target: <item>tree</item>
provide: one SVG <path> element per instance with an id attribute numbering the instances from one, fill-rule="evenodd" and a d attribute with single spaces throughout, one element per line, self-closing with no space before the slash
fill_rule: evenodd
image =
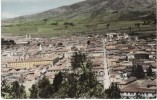
<path id="1" fill-rule="evenodd" d="M 77 80 L 74 73 L 68 74 L 70 73 L 66 73 L 65 75 L 64 73 L 64 78 L 62 82 L 62 85 L 61 83 L 57 92 L 56 90 L 52 96 L 54 98 L 77 98 Z"/>
<path id="2" fill-rule="evenodd" d="M 1 39 L 2 45 L 15 45 L 16 44 L 14 40 L 7 40 Z"/>
<path id="3" fill-rule="evenodd" d="M 10 41 L 12 45 L 16 45 L 15 41 L 14 40 L 10 40 Z"/>
<path id="4" fill-rule="evenodd" d="M 19 89 L 20 93 L 20 98 L 25 99 L 23 98 L 27 98 L 27 96 L 25 90 L 25 88 L 22 84 L 20 87 L 20 91 Z"/>
<path id="5" fill-rule="evenodd" d="M 49 80 L 44 76 L 40 81 L 39 79 L 38 85 L 38 89 L 39 89 L 38 93 L 40 98 L 50 98 L 53 93 L 53 89 L 52 85 L 51 85 Z"/>
<path id="6" fill-rule="evenodd" d="M 99 83 L 98 82 L 93 74 L 94 73 L 84 73 L 80 75 L 82 77 L 80 77 L 76 74 L 75 73 L 67 74 L 66 77 L 60 87 L 58 91 L 53 94 L 53 98 L 105 98 L 105 94 L 104 91 L 103 86 Z"/>
<path id="7" fill-rule="evenodd" d="M 136 25 L 139 30 L 140 32 L 140 23 L 135 23 L 135 27 Z"/>
<path id="8" fill-rule="evenodd" d="M 63 46 L 63 43 L 58 43 L 58 46 Z"/>
<path id="9" fill-rule="evenodd" d="M 67 96 L 69 85 L 67 81 L 68 80 L 63 80 L 63 81 L 58 91 L 56 93 L 55 91 L 53 95 L 52 96 L 52 97 L 57 99 L 60 98 L 68 98 L 68 94 Z"/>
<path id="10" fill-rule="evenodd" d="M 56 23 L 51 23 L 51 25 L 58 25 L 57 21 Z"/>
<path id="11" fill-rule="evenodd" d="M 88 46 L 90 43 L 89 39 L 87 42 Z"/>
<path id="12" fill-rule="evenodd" d="M 67 78 L 67 82 L 69 86 L 67 92 L 67 96 L 70 98 L 78 98 L 77 90 L 78 92 L 77 85 L 77 81 L 76 74 L 72 73 L 70 74 L 69 74 Z"/>
<path id="13" fill-rule="evenodd" d="M 107 30 L 110 26 L 110 23 L 108 23 L 106 24 Z"/>
<path id="14" fill-rule="evenodd" d="M 60 72 L 56 75 L 55 76 L 55 77 L 53 81 L 54 90 L 55 92 L 58 91 L 58 90 L 60 87 L 62 83 L 63 79 L 62 73 Z"/>
<path id="15" fill-rule="evenodd" d="M 145 75 L 144 72 L 142 65 L 137 65 L 137 71 L 136 69 L 137 77 L 138 78 L 144 78 Z"/>
<path id="16" fill-rule="evenodd" d="M 68 28 L 67 24 L 66 26 L 65 24 L 65 28 Z"/>
<path id="17" fill-rule="evenodd" d="M 10 92 L 11 90 L 10 85 L 5 81 L 7 80 L 3 80 L 2 82 L 1 91 L 1 96 L 6 99 L 12 98 L 11 97 Z"/>
<path id="18" fill-rule="evenodd" d="M 105 96 L 104 91 L 102 86 L 97 80 L 95 76 L 92 72 L 88 72 L 81 74 L 81 75 L 78 82 L 79 86 L 78 91 L 79 97 L 88 98 L 104 98 Z"/>
<path id="19" fill-rule="evenodd" d="M 48 19 L 43 19 L 44 22 L 48 21 Z"/>
<path id="20" fill-rule="evenodd" d="M 92 63 L 87 58 L 86 54 L 84 54 L 80 52 L 75 52 L 72 60 L 72 68 L 75 72 L 76 69 L 81 69 L 81 73 L 74 74 L 73 76 L 76 76 L 72 78 L 76 80 L 74 81 L 77 82 L 77 86 L 74 85 L 75 88 L 77 88 L 77 91 L 73 92 L 78 94 L 74 94 L 77 96 L 75 97 L 82 98 L 104 98 L 104 92 L 103 88 L 99 83 L 96 78 L 95 74 L 93 73 L 92 72 Z"/>
<path id="21" fill-rule="evenodd" d="M 72 73 L 68 73 L 64 74 L 64 77 L 62 83 L 59 87 L 58 91 L 53 94 L 53 97 L 56 98 L 105 98 L 105 94 L 103 86 L 98 82 L 95 75 L 91 71 L 92 65 L 90 61 L 88 61 L 86 55 L 80 52 L 75 52 L 73 57 L 72 58 Z M 57 80 L 55 75 L 55 78 L 54 83 Z M 79 73 L 76 73 L 76 69 L 78 72 Z M 80 73 L 78 70 L 81 70 Z"/>
<path id="22" fill-rule="evenodd" d="M 38 90 L 39 92 L 38 87 L 36 84 L 33 84 L 31 88 L 30 90 L 29 88 L 30 94 L 30 98 L 32 99 L 39 98 L 38 95 Z"/>
<path id="23" fill-rule="evenodd" d="M 85 70 L 85 62 L 87 62 L 86 55 L 83 53 L 79 52 L 75 52 L 72 57 L 71 62 L 71 66 L 73 70 L 78 70 L 79 68 L 83 70 Z"/>
<path id="24" fill-rule="evenodd" d="M 29 47 L 31 43 L 30 42 L 29 40 L 27 44 Z"/>
<path id="25" fill-rule="evenodd" d="M 37 85 L 32 86 L 32 88 L 30 90 L 31 94 L 30 98 L 68 98 L 105 98 L 105 94 L 103 86 L 98 82 L 94 73 L 93 74 L 91 69 L 92 67 L 92 63 L 88 60 L 87 59 L 86 55 L 80 52 L 76 52 L 72 58 L 72 72 L 70 73 L 63 73 L 59 72 L 55 77 L 53 81 L 53 84 L 50 84 L 49 80 L 45 77 L 42 78 L 37 84 Z M 77 71 L 79 73 L 76 73 L 76 69 Z"/>
<path id="26" fill-rule="evenodd" d="M 152 23 L 155 24 L 156 24 L 156 14 L 153 12 L 149 14 L 150 15 L 144 16 L 142 18 L 143 22 L 144 21 L 143 25 L 147 25 Z"/>
<path id="27" fill-rule="evenodd" d="M 74 26 L 74 23 L 72 22 L 66 22 L 62 25 L 69 26 L 67 25 Z"/>
<path id="28" fill-rule="evenodd" d="M 138 78 L 138 79 L 143 78 L 144 78 L 145 75 L 142 65 L 136 65 L 135 67 L 135 65 L 132 67 L 131 76 Z"/>
<path id="29" fill-rule="evenodd" d="M 129 27 L 128 28 L 130 32 L 132 31 L 132 27 L 131 26 Z"/>
<path id="30" fill-rule="evenodd" d="M 112 99 L 120 99 L 121 98 L 120 94 L 120 90 L 118 86 L 117 87 L 117 83 L 114 83 L 112 82 L 109 88 L 110 89 L 105 90 L 106 96 L 107 98 Z"/>
<path id="31" fill-rule="evenodd" d="M 86 54 L 79 51 L 77 52 L 75 52 L 72 57 L 71 60 L 71 66 L 73 71 L 75 72 L 77 69 L 77 72 L 86 72 L 91 71 L 92 67 L 92 64 L 89 59 L 88 60 Z"/>
<path id="32" fill-rule="evenodd" d="M 143 25 L 147 25 L 147 21 L 145 20 L 143 20 Z"/>
<path id="33" fill-rule="evenodd" d="M 151 66 L 149 66 L 147 70 L 147 76 L 152 76 L 153 75 Z"/>
<path id="34" fill-rule="evenodd" d="M 132 66 L 131 74 L 129 75 L 134 76 L 136 75 L 136 71 L 134 70 L 136 70 L 136 66 L 134 66 L 136 65 Z"/>
<path id="35" fill-rule="evenodd" d="M 42 43 L 37 43 L 37 46 L 40 46 L 41 44 Z"/>
<path id="36" fill-rule="evenodd" d="M 12 83 L 11 91 L 10 91 L 12 98 L 17 99 L 22 99 L 26 98 L 26 96 L 25 87 L 22 85 L 18 85 L 20 84 L 16 81 Z"/>

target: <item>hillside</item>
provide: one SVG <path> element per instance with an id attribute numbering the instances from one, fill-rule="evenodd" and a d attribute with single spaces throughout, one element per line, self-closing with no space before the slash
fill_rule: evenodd
<path id="1" fill-rule="evenodd" d="M 4 33 L 9 32 L 13 32 L 18 33 L 22 30 L 17 26 L 23 27 L 24 25 L 26 29 L 23 30 L 28 30 L 28 27 L 34 28 L 38 30 L 37 32 L 41 33 L 43 32 L 54 33 L 58 33 L 65 32 L 60 30 L 75 31 L 73 32 L 80 30 L 80 28 L 83 29 L 81 28 L 88 25 L 99 24 L 105 24 L 111 22 L 115 22 L 124 21 L 129 24 L 132 20 L 131 25 L 135 22 L 142 21 L 141 16 L 145 16 L 149 15 L 153 12 L 155 12 L 156 6 L 156 0 L 87 0 L 85 1 L 84 1 L 67 6 L 63 6 L 55 9 L 53 9 L 43 12 L 31 15 L 22 16 L 14 18 L 2 20 L 2 25 L 9 25 L 13 24 L 14 25 L 10 28 L 5 28 L 1 31 Z M 72 30 L 68 28 L 65 29 L 63 25 L 64 22 L 73 22 L 78 27 L 74 26 Z M 53 23 L 57 23 L 60 25 L 58 26 L 52 26 L 54 27 L 49 26 Z M 84 29 L 86 30 L 81 30 L 83 31 L 90 30 L 88 29 Z M 100 25 L 97 26 L 99 30 L 99 26 L 104 27 Z M 27 31 L 23 32 L 20 33 L 26 33 Z M 122 25 L 123 26 L 126 24 Z"/>
<path id="2" fill-rule="evenodd" d="M 49 19 L 53 18 L 54 19 L 62 19 L 64 18 L 69 20 L 80 16 L 85 16 L 89 18 L 98 16 L 102 16 L 106 18 L 108 16 L 120 15 L 117 17 L 125 16 L 128 18 L 129 15 L 131 17 L 128 19 L 137 18 L 141 14 L 145 15 L 144 14 L 150 13 L 149 12 L 154 10 L 155 12 L 155 0 L 87 0 L 85 1 L 73 4 L 69 6 L 65 6 L 54 9 L 49 10 L 41 13 L 30 15 L 17 17 L 17 18 L 8 19 L 3 22 L 15 21 L 19 21 L 20 20 L 25 21 L 40 20 L 49 18 Z M 105 14 L 107 15 L 104 15 Z"/>

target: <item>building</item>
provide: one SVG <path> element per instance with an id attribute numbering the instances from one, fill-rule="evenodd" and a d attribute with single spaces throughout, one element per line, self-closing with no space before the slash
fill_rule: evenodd
<path id="1" fill-rule="evenodd" d="M 7 63 L 7 67 L 11 67 L 16 69 L 25 68 L 33 68 L 37 66 L 38 65 L 46 65 L 54 63 L 53 62 L 53 60 L 27 60 L 25 61 L 17 61 L 9 62 Z"/>
<path id="2" fill-rule="evenodd" d="M 123 88 L 121 89 L 121 93 L 120 93 L 122 98 L 136 99 L 137 98 L 150 99 L 154 98 L 155 100 L 156 96 L 156 80 L 138 80 L 129 84 Z"/>

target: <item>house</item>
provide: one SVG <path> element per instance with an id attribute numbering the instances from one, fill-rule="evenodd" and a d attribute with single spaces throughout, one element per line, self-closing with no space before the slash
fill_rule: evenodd
<path id="1" fill-rule="evenodd" d="M 156 80 L 153 80 L 151 83 L 150 80 L 138 80 L 136 81 L 135 81 L 122 88 L 121 89 L 121 93 L 120 93 L 122 98 L 124 98 L 135 99 L 138 95 L 138 97 L 148 99 L 154 98 L 155 100 L 156 96 L 156 85 L 152 84 L 154 85 L 153 87 L 149 87 L 149 84 L 152 83 L 156 83 Z"/>
<path id="2" fill-rule="evenodd" d="M 135 77 L 131 77 L 125 80 L 117 80 L 116 82 L 118 86 L 120 89 L 123 88 L 129 84 L 137 80 L 137 78 Z"/>

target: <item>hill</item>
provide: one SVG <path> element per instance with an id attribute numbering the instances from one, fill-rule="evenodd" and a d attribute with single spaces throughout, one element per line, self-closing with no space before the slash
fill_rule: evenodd
<path id="1" fill-rule="evenodd" d="M 119 15 L 120 18 L 123 19 L 122 16 L 127 16 L 126 19 L 128 18 L 129 19 L 136 18 L 142 14 L 143 15 L 148 13 L 151 11 L 155 11 L 155 0 L 87 0 L 85 1 L 73 4 L 69 6 L 65 6 L 54 9 L 49 10 L 44 12 L 31 15 L 17 17 L 15 18 L 5 20 L 4 22 L 15 21 L 23 20 L 26 21 L 30 21 L 46 19 L 48 18 L 49 19 L 53 18 L 56 19 L 63 19 L 63 18 L 68 20 L 71 19 L 81 16 L 90 17 L 88 18 L 99 16 L 105 17 L 110 16 Z M 105 14 L 107 15 L 104 15 Z M 129 15 L 129 18 L 128 17 Z M 118 18 L 117 19 L 118 21 Z"/>
<path id="2" fill-rule="evenodd" d="M 52 33 L 54 32 L 54 30 L 60 30 L 58 29 L 65 30 L 63 28 L 63 23 L 67 22 L 71 22 L 79 26 L 73 31 L 77 31 L 79 30 L 78 27 L 82 27 L 80 25 L 88 26 L 88 25 L 108 23 L 113 22 L 126 21 L 130 21 L 141 20 L 141 16 L 145 16 L 150 15 L 153 11 L 155 14 L 156 4 L 156 0 L 87 0 L 85 1 L 84 1 L 67 6 L 63 6 L 55 9 L 53 9 L 43 12 L 31 15 L 22 16 L 14 18 L 2 20 L 2 25 L 15 25 L 14 28 L 16 25 L 23 26 L 31 26 L 37 28 L 39 33 L 41 32 L 40 29 L 46 27 L 46 31 L 47 30 Z M 59 27 L 54 26 L 53 28 L 54 28 L 53 31 L 48 29 L 51 26 L 48 26 L 54 23 L 57 23 L 62 24 L 62 26 L 57 26 Z M 72 31 L 70 29 L 66 28 L 66 30 Z M 16 30 L 16 28 L 13 29 Z M 3 31 L 6 32 L 8 31 Z"/>

